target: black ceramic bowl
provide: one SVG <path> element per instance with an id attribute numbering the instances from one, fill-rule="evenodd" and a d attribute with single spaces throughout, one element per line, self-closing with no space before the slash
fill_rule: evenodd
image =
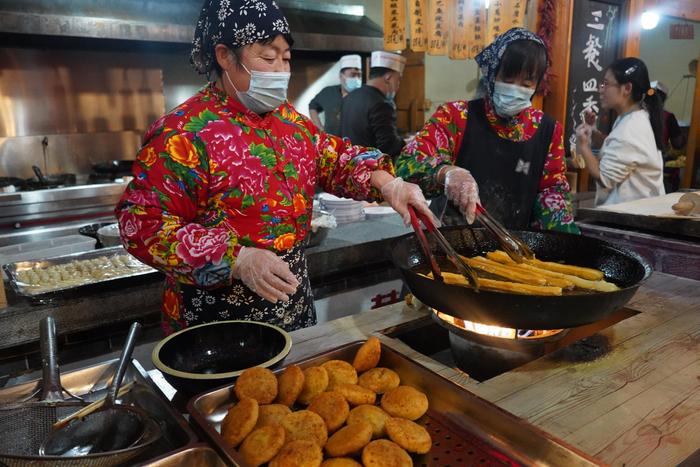
<path id="1" fill-rule="evenodd" d="M 188 395 L 193 395 L 232 382 L 246 369 L 253 367 L 272 367 L 278 364 L 284 359 L 291 349 L 291 338 L 289 334 L 276 326 L 260 322 L 234 320 L 236 321 L 222 321 L 193 326 L 172 334 L 158 343 L 152 353 L 152 359 L 156 368 L 162 372 L 166 380 L 177 390 Z"/>

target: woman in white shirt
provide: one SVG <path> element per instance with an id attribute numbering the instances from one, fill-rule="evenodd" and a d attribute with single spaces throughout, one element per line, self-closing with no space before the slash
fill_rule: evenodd
<path id="1" fill-rule="evenodd" d="M 600 150 L 599 160 L 591 152 L 591 136 L 594 126 L 584 122 L 576 128 L 576 151 L 584 157 L 590 175 L 597 181 L 596 198 L 595 205 L 606 205 L 666 194 L 663 183 L 662 136 L 662 104 L 660 98 L 651 87 L 647 68 L 643 62 L 636 58 L 625 58 L 614 61 L 606 70 L 603 81 L 599 85 L 600 100 L 602 108 L 615 110 L 618 116 L 613 125 L 612 131 L 606 138 Z"/>

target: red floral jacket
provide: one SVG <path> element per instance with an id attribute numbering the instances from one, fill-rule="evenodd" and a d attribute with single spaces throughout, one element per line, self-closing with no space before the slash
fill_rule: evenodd
<path id="1" fill-rule="evenodd" d="M 133 168 L 134 180 L 129 184 L 116 209 L 123 242 L 130 253 L 146 263 L 164 272 L 167 278 L 163 307 L 166 333 L 181 328 L 179 283 L 212 288 L 232 284 L 231 271 L 241 246 L 252 246 L 282 252 L 302 242 L 308 233 L 315 185 L 342 197 L 373 200 L 381 196 L 370 184 L 371 171 L 381 169 L 394 173 L 391 159 L 377 150 L 352 145 L 348 141 L 321 131 L 288 103 L 261 118 L 211 84 L 151 125 Z"/>
<path id="2" fill-rule="evenodd" d="M 438 108 L 415 138 L 404 149 L 396 161 L 396 174 L 410 182 L 419 184 L 427 197 L 440 195 L 440 187 L 436 185 L 434 173 L 442 164 L 454 165 L 468 121 L 468 101 L 455 101 L 443 104 Z M 563 129 L 561 123 L 556 122 L 541 178 L 533 212 L 533 223 L 536 228 L 576 233 L 580 232 L 574 222 L 569 185 L 565 175 L 566 171 L 563 142 Z M 536 132 L 544 114 L 541 110 L 533 108 L 526 109 L 506 124 L 495 114 L 489 100 L 485 99 L 486 114 L 489 125 L 499 137 L 516 142 L 529 140 Z"/>

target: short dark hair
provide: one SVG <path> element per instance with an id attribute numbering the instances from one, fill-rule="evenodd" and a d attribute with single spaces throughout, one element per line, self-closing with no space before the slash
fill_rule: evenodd
<path id="1" fill-rule="evenodd" d="M 524 75 L 534 80 L 538 83 L 542 80 L 546 71 L 548 64 L 547 52 L 544 46 L 537 42 L 530 40 L 523 39 L 514 41 L 507 47 L 500 61 L 497 73 L 501 73 L 504 78 L 509 79 L 517 78 Z"/>
<path id="2" fill-rule="evenodd" d="M 241 61 L 242 51 L 243 47 L 235 48 L 231 47 L 227 45 L 231 53 L 235 56 L 238 63 Z M 213 62 L 213 67 L 215 72 L 217 76 L 221 77 L 222 73 L 222 70 L 215 56 Z M 258 42 L 264 45 L 269 45 L 276 39 L 277 35 Z M 285 39 L 288 43 L 290 47 L 293 45 L 293 39 L 291 34 L 281 34 Z"/>
<path id="3" fill-rule="evenodd" d="M 630 82 L 632 86 L 631 96 L 633 101 L 642 104 L 646 109 L 649 115 L 651 126 L 655 137 L 656 145 L 659 150 L 663 150 L 662 131 L 663 133 L 663 102 L 657 91 L 649 93 L 651 87 L 648 70 L 644 62 L 636 57 L 629 57 L 616 60 L 607 68 L 614 76 L 618 84 L 622 85 Z"/>
<path id="4" fill-rule="evenodd" d="M 371 67 L 370 70 L 369 75 L 369 79 L 373 79 L 375 78 L 384 76 L 385 74 L 394 71 L 396 71 L 389 68 L 383 67 Z"/>

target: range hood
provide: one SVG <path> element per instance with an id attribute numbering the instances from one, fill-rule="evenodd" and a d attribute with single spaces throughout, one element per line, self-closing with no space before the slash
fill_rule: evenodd
<path id="1" fill-rule="evenodd" d="M 190 44 L 203 0 L 1 0 L 0 5 L 0 33 L 41 36 L 55 36 L 77 38 L 104 39 L 181 44 Z M 298 50 L 328 51 L 343 52 L 347 51 L 366 52 L 383 48 L 383 29 L 364 16 L 364 6 L 328 4 L 324 2 L 307 0 L 277 0 L 287 16 L 295 41 L 294 48 Z"/>

